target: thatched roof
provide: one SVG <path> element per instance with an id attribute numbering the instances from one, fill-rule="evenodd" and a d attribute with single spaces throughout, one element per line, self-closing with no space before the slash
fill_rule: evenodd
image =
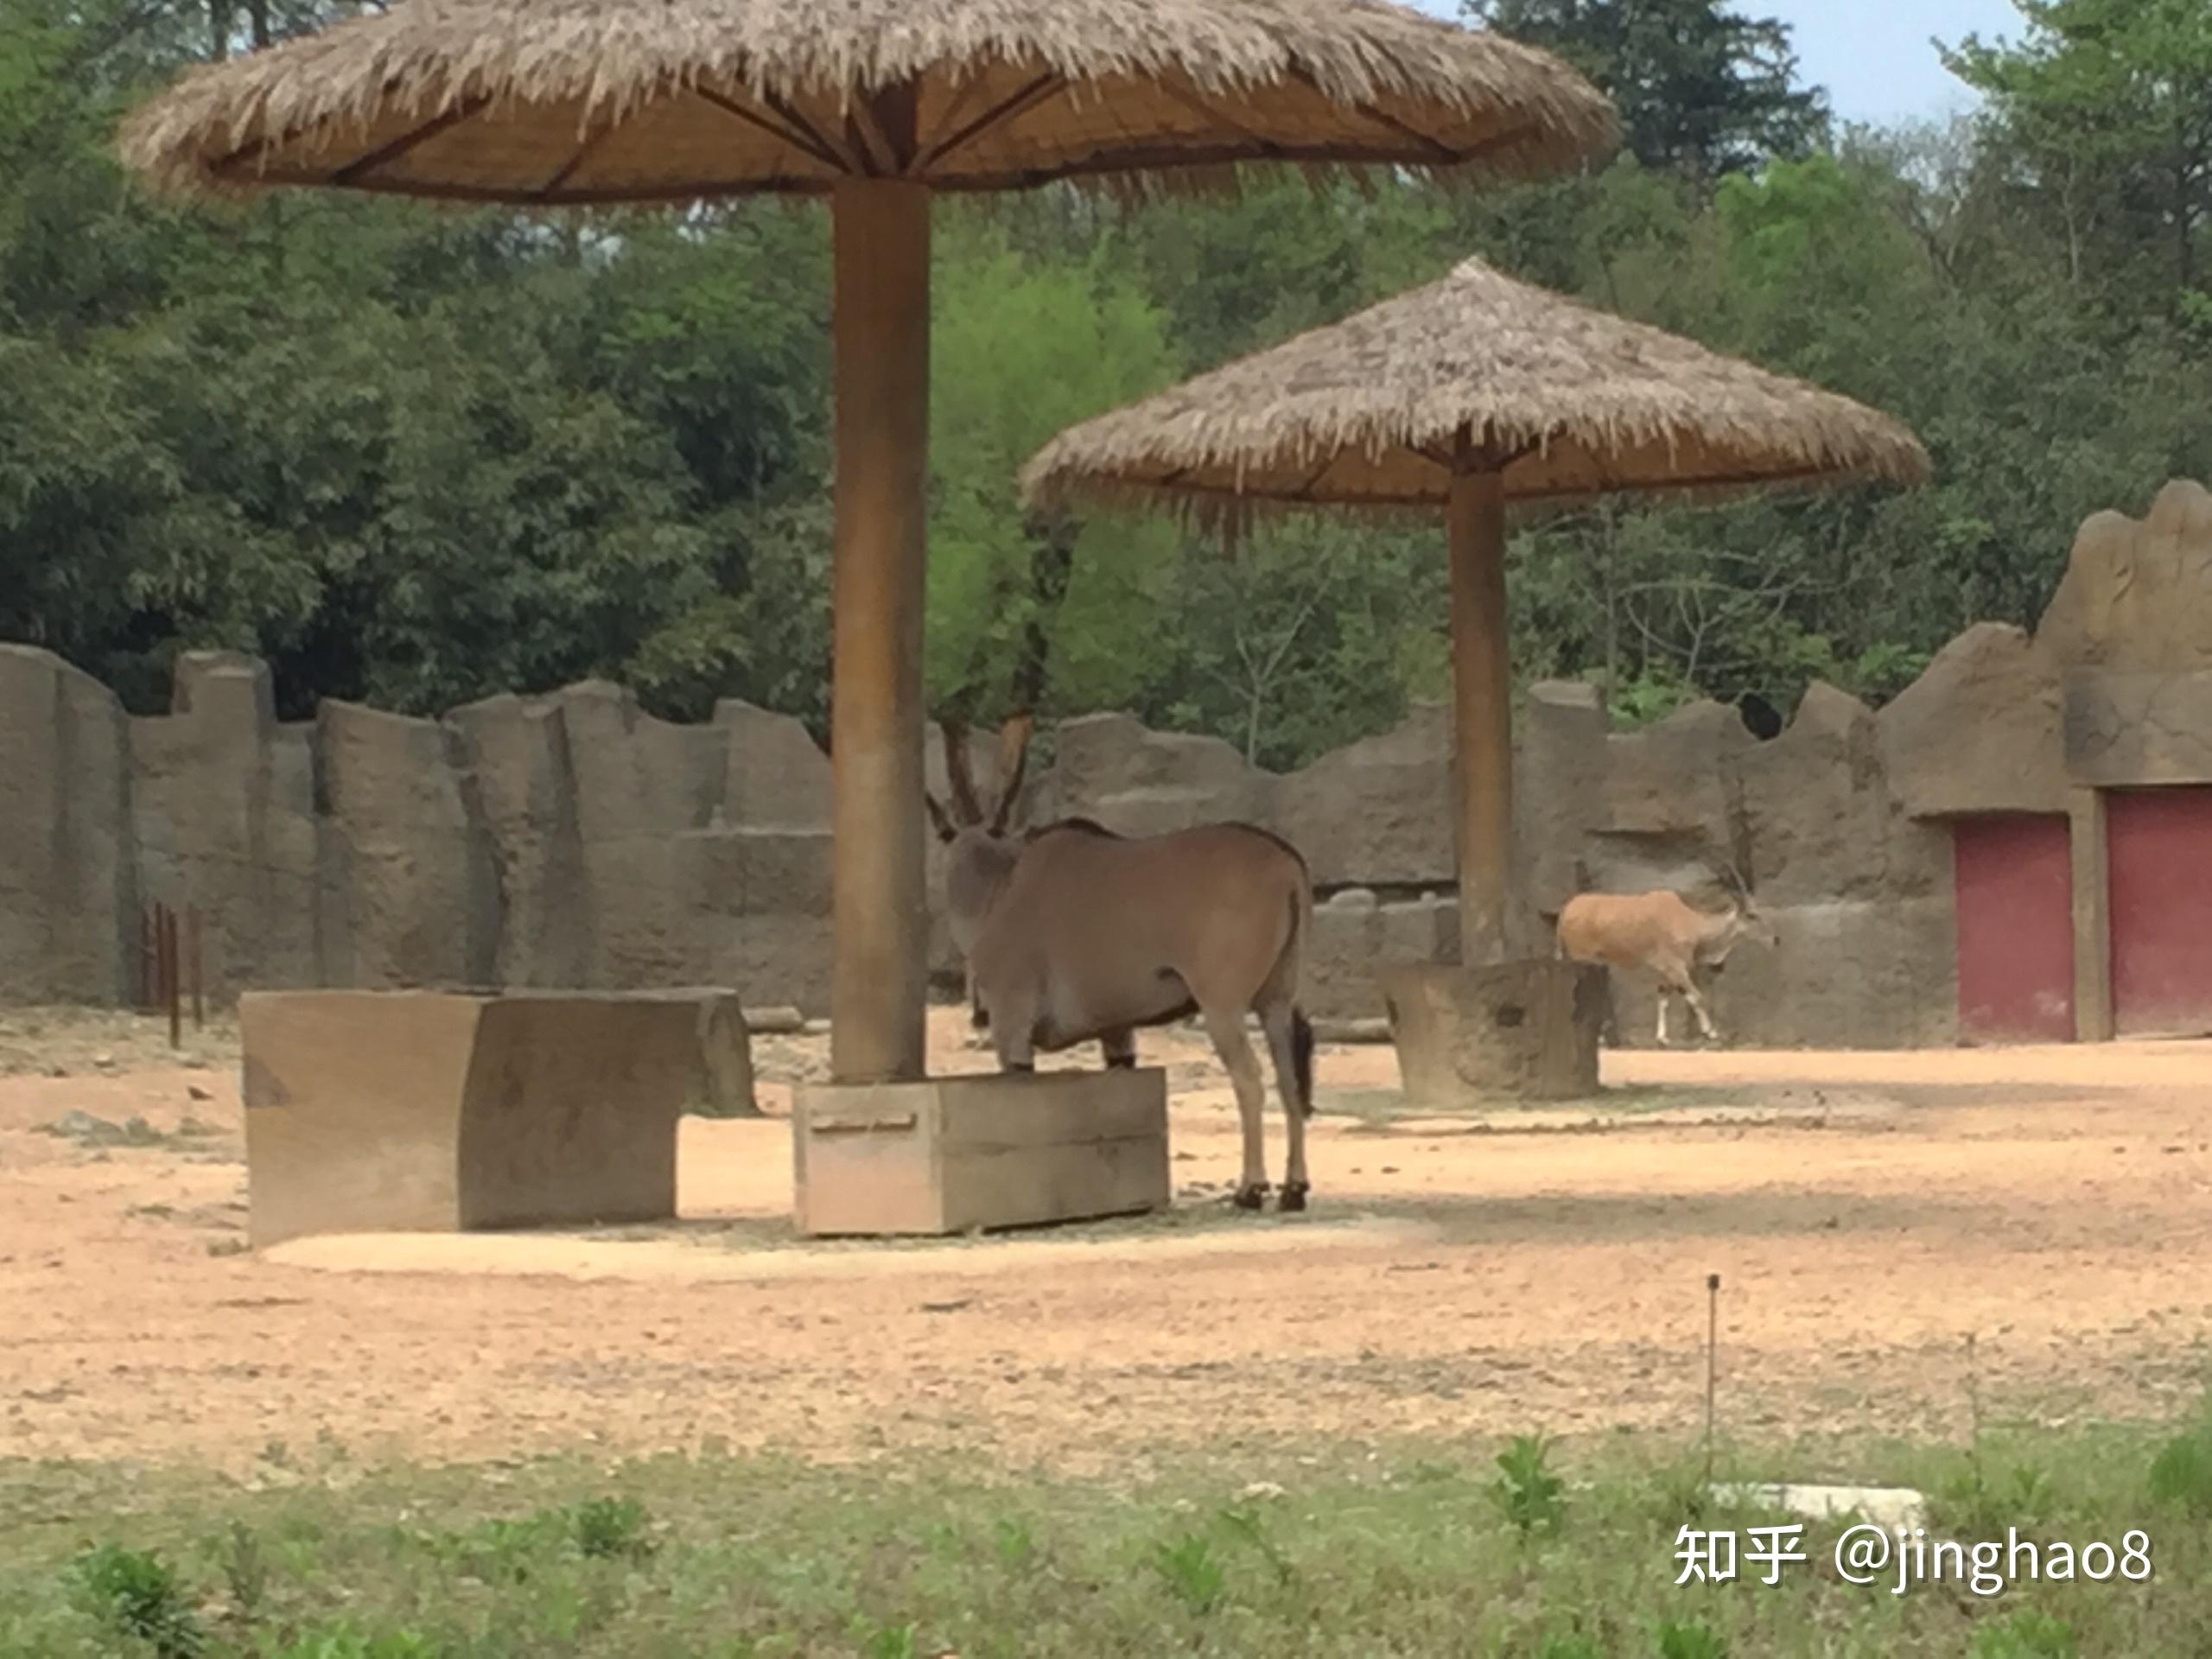
<path id="1" fill-rule="evenodd" d="M 1928 474 L 1929 459 L 1916 436 L 1897 421 L 1840 396 L 1754 367 L 1662 330 L 1600 312 L 1468 261 L 1441 280 L 1060 434 L 1025 469 L 1023 486 L 1033 501 L 1051 505 L 1079 496 L 1172 503 L 1208 517 L 1259 505 L 1431 509 L 1446 503 L 1463 448 L 1503 468 L 1508 502 L 1545 503 L 1626 490 L 1717 493 L 1760 486 L 1859 480 L 1917 483 Z"/>
<path id="2" fill-rule="evenodd" d="M 1611 105 L 1551 55 L 1377 0 L 401 0 L 390 10 L 188 75 L 128 121 L 121 145 L 127 162 L 167 185 L 219 193 L 286 184 L 336 186 L 451 200 L 571 204 L 702 200 L 756 192 L 821 193 L 851 174 L 901 173 L 950 190 L 991 190 L 1071 178 L 1191 174 L 1256 162 L 1401 165 L 1448 174 L 1529 175 L 1573 165 L 1613 141 Z"/>

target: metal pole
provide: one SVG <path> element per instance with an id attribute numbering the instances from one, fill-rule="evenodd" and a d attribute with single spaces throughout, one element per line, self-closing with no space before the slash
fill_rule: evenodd
<path id="1" fill-rule="evenodd" d="M 834 545 L 833 818 L 835 874 L 832 1079 L 845 1083 L 918 1079 L 925 1074 L 926 914 L 923 810 L 923 639 L 930 348 L 930 197 L 925 186 L 884 179 L 842 182 L 834 191 L 836 472 Z"/>
<path id="2" fill-rule="evenodd" d="M 1505 571 L 1504 493 L 1502 473 L 1484 464 L 1467 435 L 1462 434 L 1449 506 L 1452 631 L 1455 696 L 1455 844 L 1459 874 L 1461 956 L 1465 966 L 1491 965 L 1506 959 L 1507 907 L 1511 879 L 1513 809 L 1510 655 Z"/>

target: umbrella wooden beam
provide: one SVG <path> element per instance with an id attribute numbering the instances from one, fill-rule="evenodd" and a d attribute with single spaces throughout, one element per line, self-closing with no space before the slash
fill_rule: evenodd
<path id="1" fill-rule="evenodd" d="M 925 185 L 886 180 L 852 180 L 835 193 L 836 474 L 832 736 L 835 880 L 832 1075 L 840 1084 L 919 1079 L 925 1075 L 927 903 L 925 873 L 923 661 L 930 334 L 931 197 Z"/>
<path id="2" fill-rule="evenodd" d="M 1513 763 L 1510 726 L 1511 680 L 1505 558 L 1505 493 L 1503 470 L 1463 432 L 1457 444 L 1447 510 L 1454 690 L 1454 822 L 1462 964 L 1470 967 L 1494 964 L 1508 959 L 1507 915 L 1513 872 Z"/>

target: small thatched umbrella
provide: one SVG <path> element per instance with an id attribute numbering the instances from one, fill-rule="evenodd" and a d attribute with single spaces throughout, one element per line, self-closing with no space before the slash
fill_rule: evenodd
<path id="1" fill-rule="evenodd" d="M 1845 398 L 1724 357 L 1682 338 L 1586 308 L 1468 260 L 1446 278 L 1060 434 L 1025 469 L 1025 491 L 1047 505 L 1082 495 L 1174 505 L 1205 518 L 1237 520 L 1258 506 L 1440 511 L 1448 515 L 1456 711 L 1456 843 L 1460 872 L 1462 960 L 1471 966 L 1502 956 L 1511 863 L 1512 795 L 1504 557 L 1506 508 L 1618 492 L 1675 492 L 1711 496 L 1759 486 L 1924 479 L 1929 460 L 1916 437 L 1896 421 Z"/>
<path id="2" fill-rule="evenodd" d="M 124 158 L 158 181 L 217 194 L 285 184 L 537 207 L 691 201 L 764 192 L 830 197 L 836 222 L 836 473 L 833 727 L 836 870 L 834 1075 L 845 1082 L 923 1076 L 926 924 L 923 857 L 921 683 L 931 194 L 1152 174 L 1185 176 L 1259 161 L 1525 175 L 1575 163 L 1611 138 L 1611 106 L 1554 58 L 1375 0 L 403 0 L 390 11 L 188 75 L 128 123 Z"/>

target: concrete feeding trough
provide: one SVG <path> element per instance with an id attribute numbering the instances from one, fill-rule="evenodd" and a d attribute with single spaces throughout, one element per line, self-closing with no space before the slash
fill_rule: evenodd
<path id="1" fill-rule="evenodd" d="M 727 993 L 304 991 L 245 994 L 239 1002 L 252 1243 L 257 1248 L 302 1235 L 636 1223 L 674 1217 L 678 1118 L 714 1077 L 733 1082 L 730 1055 L 702 1052 L 702 1033 L 717 1031 L 727 1046 L 737 1008 Z"/>
<path id="2" fill-rule="evenodd" d="M 1020 1076 L 988 1075 L 875 1084 L 815 1085 L 799 1090 L 793 1115 L 794 1221 L 804 1236 L 930 1236 L 1098 1218 L 1165 1210 L 1172 1203 L 1165 1072 L 1156 1067 Z"/>
<path id="3" fill-rule="evenodd" d="M 1607 975 L 1602 967 L 1539 958 L 1471 969 L 1447 965 L 1412 966 L 1387 970 L 1382 977 L 1406 1096 L 1416 1107 L 1450 1108 L 1487 1097 L 1539 1101 L 1587 1099 L 1599 1093 L 1599 1041 L 1607 1004 Z"/>

